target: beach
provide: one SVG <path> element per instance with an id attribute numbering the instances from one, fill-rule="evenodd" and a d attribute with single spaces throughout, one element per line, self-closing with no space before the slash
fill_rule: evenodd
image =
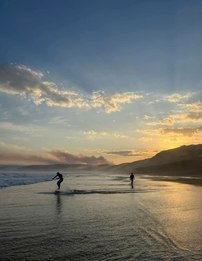
<path id="1" fill-rule="evenodd" d="M 202 211 L 201 200 L 202 187 L 166 181 L 159 181 L 136 178 L 134 189 L 130 188 L 129 176 L 100 173 L 66 173 L 62 184 L 60 193 L 55 193 L 56 187 L 56 181 L 48 181 L 35 184 L 9 187 L 0 190 L 0 207 L 1 211 L 0 220 L 0 257 L 2 261 L 23 260 L 35 261 L 40 260 L 93 260 L 165 260 L 202 260 L 201 242 L 202 234 L 201 221 Z"/>

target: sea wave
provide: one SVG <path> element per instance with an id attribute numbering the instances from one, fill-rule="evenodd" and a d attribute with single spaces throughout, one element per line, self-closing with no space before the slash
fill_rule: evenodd
<path id="1" fill-rule="evenodd" d="M 0 175 L 0 188 L 11 187 L 9 186 L 26 185 L 31 184 L 48 181 L 51 179 L 52 175 L 48 174 L 32 173 L 28 173 L 10 172 L 1 172 Z"/>

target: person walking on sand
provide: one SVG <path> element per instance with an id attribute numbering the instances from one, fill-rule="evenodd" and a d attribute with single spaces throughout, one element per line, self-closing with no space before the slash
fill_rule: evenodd
<path id="1" fill-rule="evenodd" d="M 61 173 L 57 172 L 55 177 L 52 178 L 52 180 L 56 178 L 59 179 L 57 183 L 58 189 L 59 191 L 62 180 L 63 182 L 63 177 Z"/>
<path id="2" fill-rule="evenodd" d="M 134 181 L 135 177 L 133 173 L 133 171 L 130 175 L 131 187 L 133 190 L 134 186 Z"/>

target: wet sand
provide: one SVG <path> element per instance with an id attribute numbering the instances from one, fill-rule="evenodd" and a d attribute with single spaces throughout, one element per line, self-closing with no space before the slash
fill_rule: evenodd
<path id="1" fill-rule="evenodd" d="M 161 181 L 176 182 L 180 183 L 193 185 L 198 186 L 202 186 L 202 178 L 196 177 L 195 178 L 191 177 L 178 177 L 174 176 L 176 177 L 168 176 L 147 176 L 146 178 L 156 181 Z"/>
<path id="2" fill-rule="evenodd" d="M 0 253 L 2 261 L 13 260 L 74 260 L 99 260 L 198 260 L 202 260 L 201 235 L 202 237 L 201 220 L 202 213 L 201 198 L 202 188 L 173 182 L 155 181 L 136 179 L 134 191 L 130 189 L 128 178 L 121 176 L 101 176 L 97 177 L 77 175 L 65 177 L 61 194 L 54 194 L 55 183 L 47 182 L 30 185 L 6 188 L 0 190 L 0 208 L 1 212 L 0 219 Z"/>

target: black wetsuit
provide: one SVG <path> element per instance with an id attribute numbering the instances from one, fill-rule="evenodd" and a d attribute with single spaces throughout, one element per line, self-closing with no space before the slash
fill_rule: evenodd
<path id="1" fill-rule="evenodd" d="M 57 175 L 59 179 L 59 181 L 63 182 L 61 181 L 63 181 L 63 177 L 62 174 L 58 173 L 57 174 Z"/>
<path id="2" fill-rule="evenodd" d="M 60 175 L 59 171 L 56 176 L 56 177 L 60 178 L 59 179 L 57 183 L 59 189 L 60 189 L 60 185 L 63 180 L 63 177 L 61 173 Z"/>
<path id="3" fill-rule="evenodd" d="M 133 188 L 134 176 L 133 172 L 132 174 L 131 172 L 130 178 L 131 184 L 132 189 Z"/>

